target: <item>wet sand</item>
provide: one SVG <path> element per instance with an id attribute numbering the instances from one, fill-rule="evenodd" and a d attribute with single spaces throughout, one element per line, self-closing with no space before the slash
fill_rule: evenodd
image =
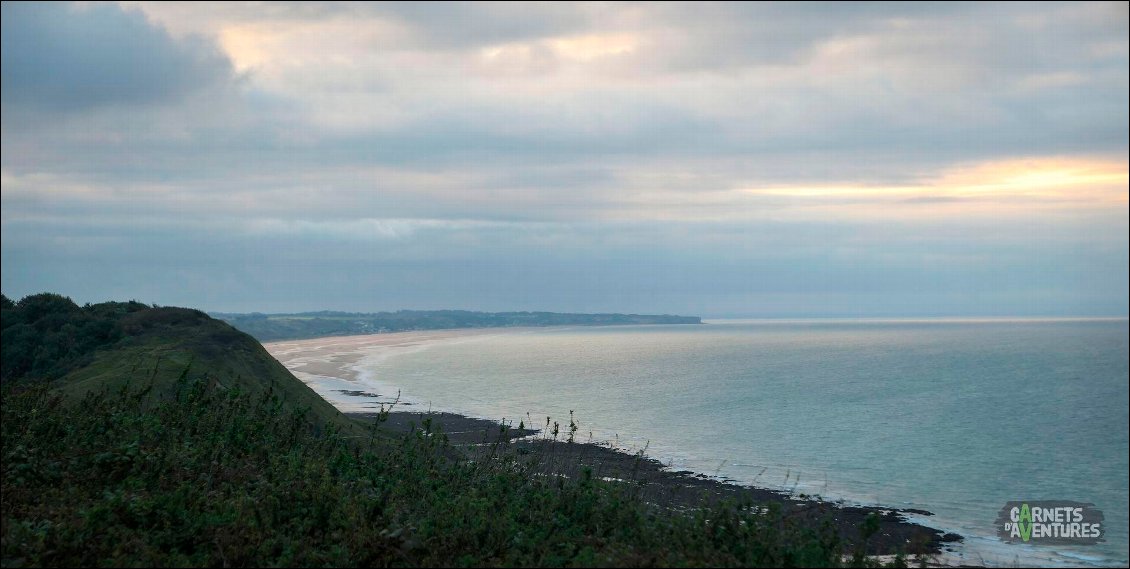
<path id="1" fill-rule="evenodd" d="M 505 439 L 507 448 L 541 474 L 577 477 L 588 467 L 595 478 L 637 486 L 645 500 L 666 507 L 688 509 L 722 501 L 759 504 L 777 503 L 786 515 L 817 521 L 829 518 L 846 544 L 858 543 L 863 520 L 874 512 L 880 519 L 879 531 L 868 540 L 866 550 L 869 555 L 889 555 L 900 551 L 910 554 L 933 554 L 942 552 L 946 544 L 959 541 L 963 538 L 907 521 L 903 514 L 932 515 L 928 512 L 842 504 L 790 495 L 775 490 L 746 486 L 687 471 L 672 471 L 653 459 L 595 443 L 569 443 L 529 428 L 521 432 L 511 424 L 503 437 L 499 422 L 446 413 L 418 411 L 398 402 L 380 428 L 389 432 L 408 432 L 430 421 L 431 429 L 445 432 L 452 444 L 473 456 Z M 355 366 L 375 353 L 391 355 L 427 343 L 483 334 L 496 334 L 500 331 L 479 329 L 411 332 L 273 342 L 264 344 L 268 351 L 317 392 L 352 417 L 371 422 L 377 412 L 396 401 L 396 394 L 375 393 L 361 383 Z"/>

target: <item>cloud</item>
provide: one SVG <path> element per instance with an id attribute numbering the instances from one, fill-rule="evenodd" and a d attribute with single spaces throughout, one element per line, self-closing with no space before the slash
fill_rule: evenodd
<path id="1" fill-rule="evenodd" d="M 560 35 L 589 26 L 596 18 L 594 6 L 571 6 L 549 3 L 532 3 L 515 6 L 502 2 L 469 3 L 465 2 L 405 2 L 401 3 L 381 3 L 368 7 L 379 15 L 386 16 L 410 26 L 422 44 L 447 49 L 464 49 L 503 44 L 526 39 Z"/>
<path id="2" fill-rule="evenodd" d="M 174 40 L 161 28 L 150 23 L 142 12 L 105 4 L 78 6 L 61 3 L 5 2 L 2 9 L 2 96 L 6 114 L 15 106 L 31 106 L 53 111 L 78 111 L 109 105 L 172 103 L 194 91 L 215 83 L 233 80 L 232 69 L 227 57 L 214 46 L 199 38 Z"/>
<path id="3" fill-rule="evenodd" d="M 971 313 L 1004 282 L 1018 298 L 1054 300 L 1056 312 L 1087 304 L 1125 313 L 1126 273 L 1127 31 L 1125 4 L 602 4 L 251 4 L 5 5 L 4 9 L 3 188 L 3 282 L 10 297 L 55 282 L 74 283 L 88 270 L 124 289 L 152 278 L 153 301 L 194 303 L 233 310 L 260 292 L 280 307 L 309 296 L 349 298 L 354 307 L 448 306 L 578 309 L 739 312 L 778 300 L 848 310 L 857 296 L 879 311 L 883 297 Z"/>
<path id="4" fill-rule="evenodd" d="M 18 295 L 46 280 L 86 301 L 133 295 L 155 302 L 196 304 L 214 309 L 366 309 L 429 308 L 672 311 L 693 313 L 765 315 L 956 314 L 1108 314 L 1125 304 L 1126 248 L 1095 227 L 1127 228 L 1117 212 L 1080 218 L 1066 225 L 1050 216 L 1005 221 L 987 218 L 956 223 L 945 220 L 896 221 L 882 225 L 864 222 L 671 222 L 659 225 L 643 222 L 510 224 L 402 222 L 409 232 L 364 236 L 393 228 L 382 222 L 333 224 L 266 222 L 247 232 L 235 219 L 216 219 L 208 225 L 189 221 L 134 225 L 123 234 L 120 223 L 39 219 L 6 223 L 2 240 L 5 286 Z"/>

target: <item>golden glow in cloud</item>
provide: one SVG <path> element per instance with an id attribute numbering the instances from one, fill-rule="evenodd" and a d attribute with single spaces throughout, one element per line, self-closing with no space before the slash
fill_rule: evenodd
<path id="1" fill-rule="evenodd" d="M 548 41 L 548 45 L 560 56 L 567 59 L 582 61 L 587 61 L 602 57 L 631 53 L 641 44 L 639 38 L 632 34 L 619 33 L 621 34 L 608 34 L 588 35 L 554 39 Z"/>
<path id="2" fill-rule="evenodd" d="M 985 219 L 1026 218 L 1035 215 L 1086 214 L 1125 210 L 1128 204 L 1129 166 L 1126 162 L 1096 159 L 1050 157 L 985 162 L 951 167 L 935 177 L 916 184 L 884 185 L 841 184 L 748 186 L 729 189 L 722 188 L 690 190 L 665 189 L 655 184 L 655 178 L 644 178 L 635 190 L 626 189 L 612 206 L 602 212 L 602 219 L 736 222 L 756 220 L 807 220 L 904 221 L 961 219 L 980 217 Z M 665 173 L 656 177 L 678 179 L 678 175 Z"/>
<path id="3" fill-rule="evenodd" d="M 601 58 L 632 53 L 642 44 L 640 38 L 634 34 L 622 33 L 613 34 L 597 34 L 554 38 L 531 42 L 519 42 L 495 45 L 480 50 L 481 57 L 488 62 L 511 60 L 526 60 L 541 54 L 549 55 L 561 61 L 587 63 Z"/>
<path id="4" fill-rule="evenodd" d="M 293 68 L 307 74 L 312 70 L 334 69 L 347 73 L 372 64 L 407 41 L 408 33 L 395 23 L 378 19 L 369 19 L 362 22 L 340 18 L 314 22 L 297 22 L 293 21 L 234 23 L 222 25 L 216 33 L 220 45 L 239 71 L 251 69 L 267 71 L 273 68 Z"/>
<path id="5" fill-rule="evenodd" d="M 251 26 L 232 26 L 221 31 L 219 35 L 219 42 L 237 70 L 241 72 L 261 66 L 271 57 L 263 38 L 263 33 L 257 33 Z"/>
<path id="6" fill-rule="evenodd" d="M 935 179 L 915 185 L 876 186 L 842 185 L 796 186 L 744 189 L 745 194 L 797 198 L 863 199 L 881 201 L 903 201 L 917 199 L 944 199 L 974 201 L 1004 198 L 1030 202 L 1046 201 L 1096 207 L 1128 203 L 1128 163 L 1093 159 L 1033 158 L 989 162 L 950 168 Z"/>

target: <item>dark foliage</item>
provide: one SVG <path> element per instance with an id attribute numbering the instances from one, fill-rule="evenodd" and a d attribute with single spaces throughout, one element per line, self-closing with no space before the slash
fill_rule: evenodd
<path id="1" fill-rule="evenodd" d="M 3 413 L 2 520 L 0 538 L 3 566 L 838 566 L 847 561 L 867 565 L 867 558 L 846 558 L 831 526 L 802 525 L 777 511 L 730 505 L 686 512 L 662 509 L 641 500 L 631 485 L 602 482 L 587 473 L 577 479 L 536 476 L 502 442 L 492 459 L 466 460 L 449 451 L 446 436 L 424 427 L 403 438 L 351 437 L 313 430 L 300 412 L 287 409 L 269 393 L 256 397 L 183 380 L 176 399 L 148 405 L 148 390 L 92 393 L 80 402 L 68 403 L 41 385 L 5 386 Z"/>
<path id="2" fill-rule="evenodd" d="M 136 302 L 112 302 L 89 305 L 80 307 L 67 297 L 49 292 L 25 297 L 15 304 L 4 296 L 0 327 L 2 327 L 2 355 L 0 369 L 0 378 L 5 382 L 22 378 L 55 379 L 90 362 L 93 352 L 99 348 L 116 342 L 126 335 L 121 322 L 126 316 L 149 309 L 146 305 Z"/>

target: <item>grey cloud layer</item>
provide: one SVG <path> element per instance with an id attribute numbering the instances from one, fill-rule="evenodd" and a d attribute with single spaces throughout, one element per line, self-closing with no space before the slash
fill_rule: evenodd
<path id="1" fill-rule="evenodd" d="M 140 12 L 122 10 L 114 6 L 96 5 L 79 8 L 62 3 L 5 2 L 2 9 L 2 94 L 6 112 L 12 112 L 25 105 L 43 107 L 49 111 L 75 111 L 110 104 L 126 105 L 176 101 L 188 93 L 213 83 L 231 80 L 232 72 L 229 60 L 210 43 L 200 40 L 173 41 L 163 30 L 153 27 Z"/>
<path id="2" fill-rule="evenodd" d="M 592 161 L 606 169 L 656 161 L 730 156 L 752 165 L 731 175 L 765 183 L 851 179 L 859 182 L 905 180 L 908 172 L 931 172 L 955 162 L 997 157 L 1125 152 L 1127 142 L 1125 51 L 1094 55 L 1097 46 L 1125 46 L 1125 26 L 1117 28 L 1118 5 L 1087 7 L 1087 17 L 1061 18 L 1059 6 L 1024 24 L 1024 10 L 997 16 L 1001 6 L 936 8 L 924 15 L 899 5 L 887 14 L 864 8 L 725 6 L 656 8 L 654 14 L 623 6 L 608 9 L 607 24 L 580 8 L 578 17 L 530 16 L 534 9 L 396 6 L 368 8 L 363 16 L 407 21 L 423 44 L 447 51 L 454 44 L 474 46 L 460 57 L 420 63 L 434 66 L 422 80 L 415 69 L 310 69 L 315 76 L 374 74 L 389 87 L 365 94 L 351 111 L 361 121 L 374 109 L 396 111 L 399 120 L 358 130 L 327 127 L 316 120 L 322 109 L 340 109 L 339 93 L 294 93 L 291 104 L 251 87 L 223 91 L 174 124 L 177 134 L 154 142 L 136 122 L 136 108 L 121 116 L 80 117 L 63 129 L 43 132 L 41 124 L 5 125 L 5 149 L 43 157 L 56 169 L 72 168 L 79 174 L 104 167 L 137 171 L 136 158 L 124 163 L 116 156 L 128 155 L 167 168 L 144 167 L 158 176 L 230 175 L 241 157 L 272 169 L 384 164 L 421 169 L 447 166 L 509 169 L 530 164 Z M 215 48 L 196 41 L 197 53 L 151 28 L 140 28 L 140 14 L 54 8 L 72 28 L 85 17 L 94 29 L 115 21 L 119 46 L 145 47 L 140 69 L 119 48 L 89 49 L 78 40 L 38 48 L 45 40 L 5 49 L 5 74 L 36 68 L 40 76 L 70 78 L 63 89 L 46 78 L 5 82 L 6 99 L 91 105 L 159 97 L 231 77 L 229 63 L 215 60 Z M 586 81 L 556 92 L 524 97 L 505 89 L 457 96 L 468 85 L 492 83 L 461 68 L 488 42 L 536 39 L 539 34 L 596 32 L 618 23 L 663 37 L 669 28 L 681 36 L 668 44 L 653 44 L 605 62 L 618 77 L 649 69 L 658 76 L 628 83 Z M 85 71 L 56 61 L 77 50 L 96 61 Z M 844 41 L 843 56 L 813 55 L 820 45 Z M 44 27 L 40 17 L 27 27 L 15 13 L 4 19 L 12 29 Z M 7 162 L 12 171 L 35 171 L 34 161 Z M 93 130 L 114 143 L 91 147 L 87 134 Z M 235 115 L 218 121 L 210 117 L 219 105 Z M 675 62 L 684 56 L 702 60 L 689 67 Z M 177 120 L 160 114 L 151 120 L 160 125 Z M 478 40 L 452 39 L 472 29 Z M 339 12 L 328 6 L 318 16 L 328 19 Z M 12 33 L 6 47 L 27 37 Z M 91 82 L 77 72 L 100 77 Z M 389 47 L 373 46 L 378 56 Z M 768 65 L 783 59 L 793 65 Z"/>
<path id="3" fill-rule="evenodd" d="M 315 308 L 305 298 L 342 294 L 342 308 L 449 306 L 504 309 L 504 299 L 523 298 L 523 308 L 759 313 L 787 300 L 778 313 L 883 313 L 882 295 L 903 299 L 885 313 L 911 313 L 935 299 L 946 313 L 986 312 L 994 289 L 1013 290 L 1007 313 L 1126 313 L 1125 214 L 1093 205 L 1033 214 L 1018 196 L 914 195 L 900 201 L 879 196 L 812 199 L 734 193 L 764 187 L 923 184 L 958 166 L 1021 158 L 1060 157 L 1124 162 L 1128 144 L 1126 3 L 1028 5 L 994 4 L 392 4 L 144 5 L 140 7 L 3 4 L 3 285 L 9 295 L 67 284 L 78 297 L 130 294 L 128 284 L 149 281 L 146 300 L 252 310 L 257 289 L 277 307 Z M 161 272 L 145 262 L 156 243 L 185 262 Z M 355 291 L 347 278 L 295 280 L 293 268 L 357 276 Z M 971 221 L 944 211 L 962 203 L 990 204 Z M 103 279 L 121 283 L 96 290 L 80 283 Z M 1069 239 L 1088 226 L 1100 239 Z M 851 250 L 821 247 L 858 238 Z M 1024 228 L 1037 220 L 1046 228 L 1034 236 Z M 203 257 L 196 250 L 238 252 Z M 936 207 L 941 219 L 921 224 Z M 875 229 L 894 222 L 898 234 Z"/>
<path id="4" fill-rule="evenodd" d="M 218 310 L 376 309 L 462 307 L 481 310 L 552 309 L 692 312 L 710 315 L 829 316 L 980 314 L 1102 315 L 1126 306 L 1115 300 L 1125 288 L 1127 249 L 1103 236 L 1090 235 L 1084 223 L 1067 229 L 1043 219 L 1034 225 L 1058 234 L 1050 238 L 987 240 L 979 234 L 998 230 L 1014 236 L 1033 229 L 1032 222 L 1003 227 L 988 222 L 919 226 L 765 224 L 753 230 L 744 225 L 694 224 L 532 224 L 399 226 L 343 228 L 335 234 L 287 224 L 287 231 L 234 236 L 216 229 L 227 220 L 218 219 L 213 226 L 151 225 L 123 235 L 113 227 L 37 222 L 6 227 L 4 261 L 17 269 L 8 282 L 49 281 L 92 300 L 135 296 L 153 302 L 176 303 L 185 298 Z M 1083 221 L 1127 229 L 1117 216 Z"/>

